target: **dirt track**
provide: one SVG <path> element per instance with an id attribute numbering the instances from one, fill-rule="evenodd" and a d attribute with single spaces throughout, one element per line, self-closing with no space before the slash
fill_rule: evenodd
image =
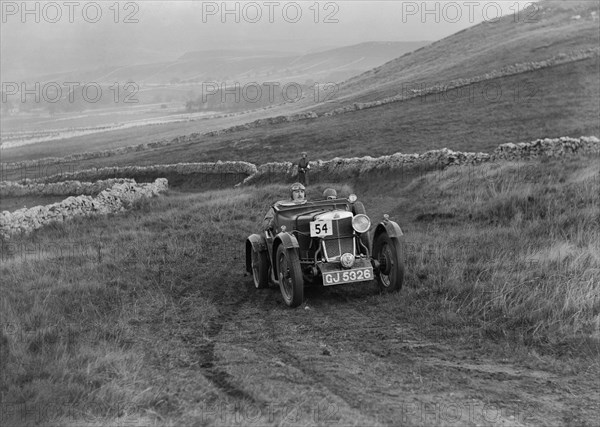
<path id="1" fill-rule="evenodd" d="M 294 310 L 285 306 L 278 288 L 255 290 L 250 276 L 244 274 L 244 241 L 253 228 L 254 219 L 238 206 L 214 212 L 209 209 L 215 200 L 177 194 L 130 224 L 132 234 L 144 226 L 152 240 L 141 246 L 142 250 L 155 249 L 134 263 L 139 280 L 129 284 L 135 313 L 129 321 L 136 335 L 127 341 L 128 351 L 139 356 L 139 369 L 114 375 L 130 389 L 122 415 L 114 410 L 104 412 L 115 418 L 102 424 L 118 425 L 126 419 L 129 425 L 345 425 L 540 425 L 600 425 L 599 361 L 595 358 L 542 352 L 540 348 L 517 346 L 513 337 L 486 336 L 478 320 L 459 313 L 437 286 L 419 286 L 418 275 L 407 263 L 408 279 L 400 294 L 380 295 L 375 282 L 331 287 L 324 292 L 306 291 L 304 304 Z M 377 219 L 397 206 L 413 206 L 397 195 L 380 185 L 377 200 L 365 203 L 373 207 L 370 216 Z M 399 218 L 415 218 L 414 212 L 399 212 Z M 163 242 L 171 248 L 163 252 L 158 242 Z M 68 419 L 81 426 L 84 420 Z M 116 266 L 124 270 L 127 263 Z"/>
<path id="2" fill-rule="evenodd" d="M 278 289 L 255 290 L 250 277 L 242 277 L 241 257 L 233 262 L 235 268 L 223 272 L 210 286 L 192 287 L 173 295 L 172 309 L 150 329 L 146 341 L 150 375 L 164 390 L 164 398 L 158 406 L 180 423 L 218 425 L 563 425 L 598 425 L 598 381 L 592 372 L 568 375 L 547 358 L 512 350 L 485 340 L 461 339 L 461 334 L 420 319 L 409 319 L 402 294 L 390 297 L 378 294 L 374 283 L 329 289 L 323 294 L 307 292 L 305 305 L 293 310 L 283 304 Z M 200 310 L 208 298 L 216 309 L 209 314 Z M 157 339 L 168 344 L 156 346 Z M 231 286 L 235 277 L 240 286 Z"/>

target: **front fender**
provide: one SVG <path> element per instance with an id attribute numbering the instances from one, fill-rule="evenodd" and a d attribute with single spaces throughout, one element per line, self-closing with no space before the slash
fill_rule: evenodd
<path id="1" fill-rule="evenodd" d="M 404 235 L 400 227 L 397 223 L 386 218 L 378 224 L 375 230 L 374 237 L 373 241 L 376 241 L 378 236 L 383 233 L 387 233 L 390 238 L 398 238 Z"/>
<path id="2" fill-rule="evenodd" d="M 285 249 L 299 248 L 299 243 L 295 236 L 287 232 L 281 232 L 276 235 L 273 242 L 273 246 L 271 263 L 275 271 L 277 267 L 276 257 L 277 250 L 280 245 L 283 245 Z"/>
<path id="3" fill-rule="evenodd" d="M 276 235 L 274 242 L 274 252 L 276 252 L 276 248 L 279 244 L 283 244 L 286 249 L 299 248 L 299 243 L 295 236 L 287 232 L 281 232 Z"/>
<path id="4" fill-rule="evenodd" d="M 251 264 L 252 262 L 252 250 L 259 252 L 267 251 L 267 246 L 266 239 L 264 236 L 257 234 L 253 234 L 247 238 L 246 243 L 246 271 L 250 273 L 252 270 Z"/>

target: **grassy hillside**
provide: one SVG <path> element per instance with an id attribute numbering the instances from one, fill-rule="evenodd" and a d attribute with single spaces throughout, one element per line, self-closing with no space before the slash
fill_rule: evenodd
<path id="1" fill-rule="evenodd" d="M 514 64 L 541 61 L 561 53 L 566 53 L 575 49 L 583 49 L 597 47 L 600 34 L 598 19 L 599 7 L 597 2 L 589 1 L 560 2 L 555 1 L 542 1 L 534 4 L 534 9 L 522 11 L 519 16 L 506 16 L 495 22 L 483 22 L 416 51 L 403 56 L 346 81 L 339 88 L 337 100 L 340 104 L 369 101 L 400 94 L 403 84 L 424 84 L 428 86 L 452 80 L 480 75 Z M 571 19 L 578 14 L 580 19 Z M 331 108 L 335 103 L 322 108 Z M 596 12 L 596 17 L 592 17 L 592 12 Z"/>
<path id="2" fill-rule="evenodd" d="M 310 151 L 312 157 L 326 159 L 341 155 L 377 155 L 398 152 L 419 152 L 442 147 L 472 151 L 489 151 L 500 143 L 525 141 L 544 137 L 598 135 L 600 68 L 597 57 L 473 84 L 436 96 L 429 96 L 335 116 L 246 130 L 213 138 L 199 137 L 193 143 L 90 162 L 82 165 L 161 163 L 184 161 L 245 160 L 259 163 L 270 160 L 294 160 L 300 151 Z M 2 150 L 2 160 L 7 162 L 99 150 L 142 143 L 194 133 L 203 133 L 253 121 L 258 118 L 306 110 L 329 111 L 340 105 L 390 97 L 418 84 L 429 86 L 454 80 L 480 76 L 507 66 L 543 60 L 580 49 L 596 47 L 600 36 L 598 26 L 591 13 L 598 10 L 596 2 L 571 2 L 567 3 L 539 2 L 533 22 L 524 22 L 525 18 L 508 16 L 495 23 L 483 23 L 446 38 L 347 81 L 338 87 L 338 101 L 316 105 L 309 99 L 239 116 L 121 130 L 12 149 Z M 570 19 L 578 14 L 581 19 Z"/>
<path id="3" fill-rule="evenodd" d="M 132 152 L 126 155 L 69 163 L 69 170 L 103 166 L 187 162 L 192 161 L 245 160 L 259 164 L 269 161 L 296 161 L 301 151 L 308 150 L 312 159 L 371 155 L 376 156 L 398 152 L 411 153 L 446 147 L 454 150 L 490 152 L 501 143 L 528 141 L 543 137 L 600 135 L 599 108 L 597 101 L 600 97 L 600 59 L 594 58 L 493 80 L 484 84 L 476 84 L 441 95 L 433 95 L 334 116 L 261 127 L 212 137 L 198 137 L 194 142 L 178 144 L 149 151 Z M 3 161 L 35 158 L 38 146 L 29 146 L 3 152 Z M 57 168 L 48 168 L 49 173 L 55 173 Z M 490 89 L 487 94 L 481 90 L 486 87 Z"/>
<path id="4" fill-rule="evenodd" d="M 252 383 L 267 361 L 234 359 L 236 354 L 249 354 L 247 348 L 227 349 L 248 339 L 263 347 L 290 345 L 303 333 L 297 326 L 310 321 L 313 335 L 333 322 L 345 341 L 362 338 L 354 324 L 359 311 L 393 326 L 416 322 L 421 330 L 441 341 L 470 343 L 470 352 L 486 350 L 510 359 L 517 354 L 540 354 L 556 372 L 590 376 L 600 347 L 598 285 L 600 228 L 598 198 L 600 171 L 597 159 L 573 158 L 538 163 L 510 163 L 451 169 L 419 177 L 404 188 L 392 175 L 376 181 L 333 185 L 344 195 L 356 190 L 374 221 L 388 212 L 406 232 L 403 244 L 407 276 L 403 292 L 393 296 L 378 296 L 375 285 L 339 287 L 321 295 L 307 294 L 314 311 L 285 309 L 277 290 L 256 291 L 244 274 L 244 238 L 256 230 L 268 203 L 285 195 L 286 189 L 280 185 L 192 194 L 171 193 L 164 197 L 143 202 L 126 214 L 91 220 L 83 219 L 37 231 L 29 237 L 2 244 L 2 372 L 0 390 L 16 404 L 23 402 L 45 408 L 55 422 L 96 423 L 136 422 L 170 424 L 199 420 L 198 404 L 230 403 L 230 399 L 251 399 Z M 234 335 L 230 344 L 215 341 L 224 323 L 241 319 Z M 258 320 L 270 315 L 277 316 L 277 343 Z M 20 421 L 29 425 L 39 413 L 33 411 Z M 228 391 L 224 402 L 215 392 L 216 386 Z M 316 197 L 324 186 L 309 188 L 309 197 Z M 229 361 L 226 365 L 216 365 L 217 354 Z M 268 389 L 284 398 L 284 388 Z M 254 332 L 242 332 L 249 324 L 258 326 Z M 395 332 L 377 328 L 382 333 L 390 339 Z M 396 352 L 393 341 L 387 341 L 388 352 Z M 578 415 L 589 422 L 585 410 Z M 308 320 L 316 316 L 323 324 Z M 369 351 L 384 351 L 377 345 Z"/>

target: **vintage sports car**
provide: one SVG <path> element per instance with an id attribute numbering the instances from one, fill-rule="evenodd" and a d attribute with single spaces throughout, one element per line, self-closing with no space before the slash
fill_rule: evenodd
<path id="1" fill-rule="evenodd" d="M 384 292 L 399 291 L 402 287 L 404 272 L 400 240 L 403 234 L 398 224 L 385 215 L 383 220 L 373 227 L 362 203 L 358 201 L 356 195 L 352 194 L 347 198 L 339 198 L 301 203 L 280 203 L 273 205 L 274 214 L 271 228 L 259 234 L 253 234 L 246 239 L 246 271 L 252 274 L 255 288 L 267 288 L 270 284 L 279 285 L 285 303 L 291 307 L 296 307 L 303 303 L 305 285 L 328 286 L 358 282 L 365 282 L 377 279 L 380 289 Z"/>

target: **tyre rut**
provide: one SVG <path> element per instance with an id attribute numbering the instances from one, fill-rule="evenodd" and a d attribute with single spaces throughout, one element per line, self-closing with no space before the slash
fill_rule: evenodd
<path id="1" fill-rule="evenodd" d="M 272 312 L 266 318 L 266 325 L 273 334 L 272 343 L 261 342 L 261 346 L 268 348 L 270 353 L 274 355 L 287 365 L 298 370 L 308 377 L 312 383 L 318 384 L 330 394 L 337 397 L 346 406 L 371 418 L 373 422 L 394 425 L 398 420 L 398 413 L 390 402 L 390 398 L 397 398 L 397 395 L 390 395 L 383 392 L 379 394 L 369 394 L 364 387 L 360 387 L 357 383 L 349 387 L 349 382 L 345 382 L 343 376 L 344 372 L 337 372 L 329 367 L 333 358 L 321 363 L 313 358 L 303 358 L 298 349 L 288 347 L 285 343 L 286 337 L 277 331 L 275 324 L 279 323 Z M 352 309 L 351 310 L 359 318 L 364 316 Z M 361 352 L 368 350 L 361 347 Z M 355 376 L 352 380 L 356 380 Z"/>
<path id="2" fill-rule="evenodd" d="M 218 367 L 218 358 L 215 354 L 215 348 L 216 340 L 224 325 L 239 309 L 244 300 L 240 299 L 229 310 L 223 313 L 215 319 L 210 320 L 207 330 L 208 342 L 196 347 L 198 357 L 202 360 L 199 364 L 204 376 L 208 379 L 223 393 L 235 399 L 248 401 L 257 404 L 259 403 L 252 395 L 234 385 L 232 378 L 226 371 Z M 219 307 L 225 307 L 224 304 Z"/>
<path id="3" fill-rule="evenodd" d="M 219 359 L 216 353 L 215 348 L 224 326 L 229 322 L 234 320 L 242 306 L 248 300 L 248 295 L 237 293 L 234 298 L 231 291 L 217 297 L 218 290 L 226 289 L 222 283 L 214 283 L 212 287 L 194 295 L 195 298 L 202 298 L 215 305 L 218 311 L 218 315 L 210 319 L 207 324 L 194 325 L 185 332 L 181 339 L 188 346 L 190 354 L 199 361 L 197 365 L 200 369 L 203 376 L 209 380 L 219 391 L 229 397 L 256 405 L 261 407 L 262 403 L 249 393 L 236 385 L 234 380 L 230 374 L 220 367 Z M 204 334 L 198 334 L 199 330 L 203 330 Z M 180 293 L 178 297 L 184 297 Z"/>

